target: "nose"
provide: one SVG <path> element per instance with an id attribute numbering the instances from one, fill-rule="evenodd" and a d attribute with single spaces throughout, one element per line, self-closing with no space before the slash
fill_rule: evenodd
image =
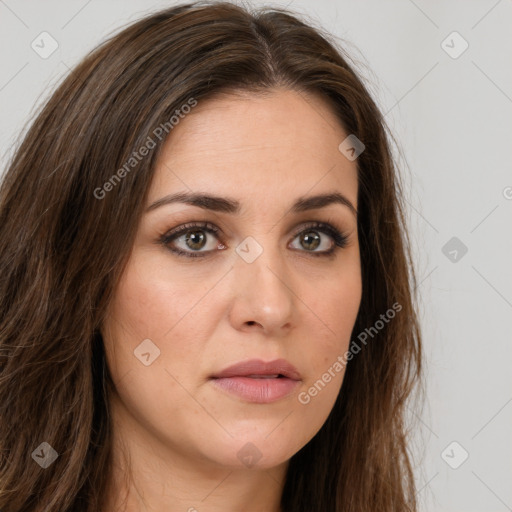
<path id="1" fill-rule="evenodd" d="M 235 259 L 231 274 L 232 300 L 230 314 L 230 320 L 234 328 L 238 330 L 259 329 L 266 335 L 280 336 L 291 329 L 297 298 L 293 291 L 291 275 L 287 269 L 281 249 L 276 247 L 271 247 L 270 243 L 257 245 L 252 241 L 246 253 L 240 251 Z M 264 250 L 253 260 L 244 256 L 252 251 L 259 251 L 258 246 Z"/>

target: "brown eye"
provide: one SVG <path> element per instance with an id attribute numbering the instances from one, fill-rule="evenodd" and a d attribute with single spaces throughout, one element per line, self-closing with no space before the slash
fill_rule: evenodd
<path id="1" fill-rule="evenodd" d="M 200 230 L 188 231 L 184 236 L 184 242 L 188 248 L 195 250 L 199 250 L 203 248 L 206 240 L 206 236 L 203 231 Z"/>
<path id="2" fill-rule="evenodd" d="M 206 222 L 190 223 L 173 229 L 161 237 L 160 242 L 173 253 L 185 257 L 206 257 L 219 250 L 226 249 L 226 246 L 219 241 L 218 237 L 221 231 L 214 225 Z M 309 253 L 313 256 L 327 256 L 332 254 L 339 248 L 345 247 L 348 242 L 348 237 L 329 224 L 321 222 L 315 222 L 295 233 L 294 240 L 299 239 L 299 247 L 294 247 L 301 252 Z"/>
<path id="3" fill-rule="evenodd" d="M 315 256 L 330 255 L 339 248 L 344 248 L 348 243 L 348 237 L 329 224 L 320 222 L 316 222 L 295 234 L 295 238 L 299 237 L 299 245 L 306 250 L 302 252 L 308 252 Z M 324 242 L 321 235 L 329 235 L 331 242 Z M 317 250 L 323 243 L 324 245 L 323 250 Z"/>
<path id="4" fill-rule="evenodd" d="M 309 250 L 315 250 L 319 246 L 321 242 L 321 238 L 316 231 L 308 231 L 301 234 L 301 242 L 302 246 Z"/>
<path id="5" fill-rule="evenodd" d="M 220 231 L 217 227 L 209 223 L 193 223 L 178 227 L 165 234 L 160 241 L 164 245 L 172 252 L 181 256 L 190 257 L 201 257 L 218 249 L 222 249 L 226 246 L 214 241 Z M 203 250 L 210 243 L 209 249 Z"/>

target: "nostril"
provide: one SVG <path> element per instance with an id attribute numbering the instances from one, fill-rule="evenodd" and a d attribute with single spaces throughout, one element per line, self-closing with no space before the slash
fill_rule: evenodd
<path id="1" fill-rule="evenodd" d="M 249 326 L 256 326 L 256 325 L 261 327 L 263 328 L 262 324 L 256 321 L 246 321 L 246 325 Z"/>

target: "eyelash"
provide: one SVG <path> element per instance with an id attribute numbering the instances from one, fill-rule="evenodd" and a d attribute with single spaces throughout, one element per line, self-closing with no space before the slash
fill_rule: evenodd
<path id="1" fill-rule="evenodd" d="M 215 235 L 217 238 L 221 231 L 218 227 L 208 222 L 191 222 L 175 228 L 161 236 L 159 241 L 171 252 L 181 257 L 190 258 L 199 258 L 208 256 L 212 251 L 196 251 L 190 252 L 170 247 L 169 243 L 184 234 L 194 229 L 198 229 Z M 329 223 L 315 221 L 307 224 L 293 235 L 294 240 L 298 236 L 310 230 L 318 230 L 332 237 L 334 241 L 334 246 L 330 249 L 326 251 L 298 251 L 308 253 L 315 257 L 327 257 L 331 256 L 339 249 L 346 247 L 348 243 L 348 236 L 337 229 Z"/>

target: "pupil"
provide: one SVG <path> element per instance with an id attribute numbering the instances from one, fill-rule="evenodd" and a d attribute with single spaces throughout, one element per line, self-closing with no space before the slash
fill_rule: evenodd
<path id="1" fill-rule="evenodd" d="M 320 238 L 317 233 L 313 232 L 309 232 L 304 235 L 303 240 L 304 241 L 306 241 L 306 244 L 311 244 L 313 245 L 307 248 L 311 249 L 315 249 L 319 246 L 320 242 Z"/>
<path id="2" fill-rule="evenodd" d="M 187 245 L 191 248 L 198 249 L 202 248 L 205 244 L 200 242 L 204 242 L 205 238 L 204 234 L 200 231 L 193 231 L 186 235 L 186 241 Z M 191 240 L 192 244 L 197 244 L 200 246 L 192 247 L 189 243 Z"/>
<path id="3" fill-rule="evenodd" d="M 189 247 L 195 249 L 201 249 L 204 245 L 205 237 L 203 231 L 191 231 L 186 236 L 186 242 Z M 303 242 L 305 242 L 305 247 L 309 249 L 315 249 L 319 246 L 320 242 L 320 238 L 317 232 L 308 232 L 303 235 Z"/>

